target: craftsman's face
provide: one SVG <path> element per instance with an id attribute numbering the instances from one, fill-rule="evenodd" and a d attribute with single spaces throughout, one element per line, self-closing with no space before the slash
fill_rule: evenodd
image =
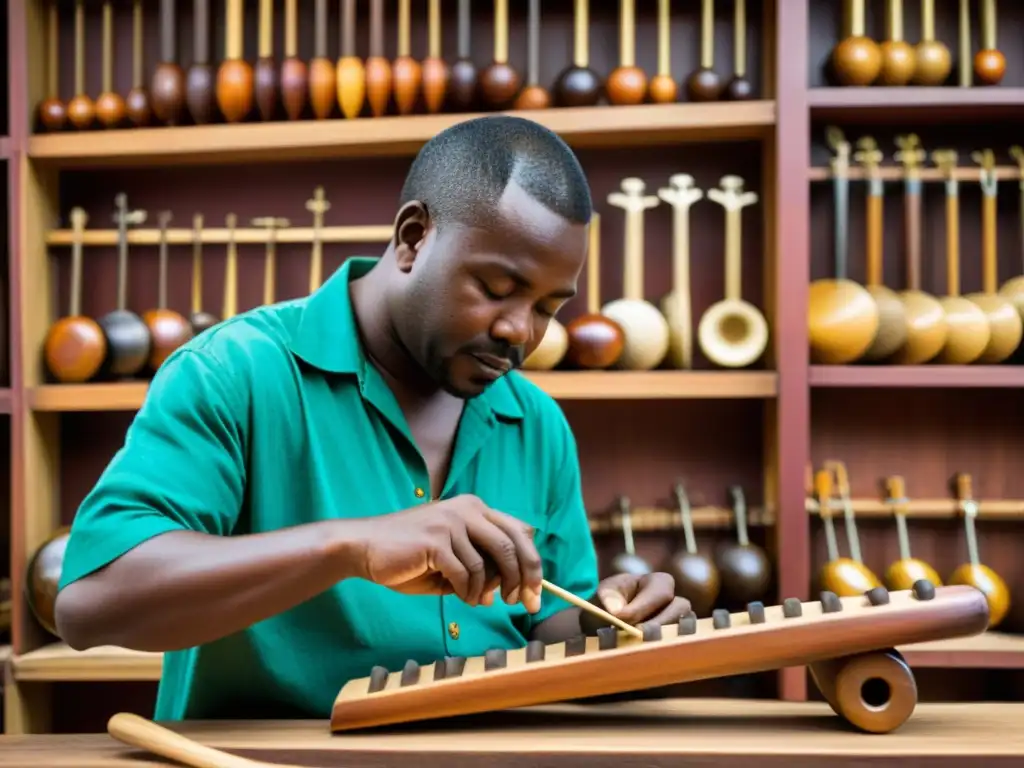
<path id="1" fill-rule="evenodd" d="M 553 316 L 575 292 L 579 275 L 586 258 L 588 227 L 567 221 L 530 198 L 521 188 L 513 184 L 505 191 L 496 217 L 485 228 L 448 224 L 440 231 L 430 223 L 428 213 L 412 202 L 399 214 L 399 242 L 395 253 L 403 277 L 395 320 L 401 340 L 415 359 L 446 391 L 461 397 L 473 397 L 510 370 L 520 367 L 527 356 L 539 345 Z"/>

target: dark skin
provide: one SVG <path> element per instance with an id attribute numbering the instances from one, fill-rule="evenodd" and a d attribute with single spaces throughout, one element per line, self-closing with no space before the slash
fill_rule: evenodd
<path id="1" fill-rule="evenodd" d="M 166 651 L 208 643 L 289 609 L 348 578 L 364 578 L 408 594 L 456 594 L 470 605 L 491 604 L 497 592 L 508 603 L 522 602 L 531 613 L 539 610 L 542 570 L 531 527 L 472 496 L 463 495 L 368 519 L 329 520 L 266 533 L 229 537 L 179 531 L 166 533 L 140 544 L 104 568 L 62 590 L 56 601 L 56 624 L 64 640 L 76 650 L 107 644 L 142 650 Z M 366 353 L 392 388 L 429 469 L 434 499 L 443 488 L 465 399 L 479 395 L 494 380 L 518 365 L 537 347 L 553 315 L 573 295 L 586 255 L 588 229 L 546 210 L 513 183 L 485 228 L 450 224 L 438 230 L 424 205 L 411 201 L 396 216 L 394 238 L 377 267 L 350 286 L 351 298 Z M 641 578 L 621 574 L 602 581 L 593 601 L 631 624 L 649 620 L 672 624 L 691 610 L 688 601 L 675 597 L 672 577 L 658 572 Z M 602 625 L 574 607 L 549 618 L 535 629 L 533 637 L 549 644 Z"/>

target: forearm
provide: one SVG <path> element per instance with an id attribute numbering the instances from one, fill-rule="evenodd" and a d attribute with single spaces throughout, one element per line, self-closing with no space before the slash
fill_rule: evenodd
<path id="1" fill-rule="evenodd" d="M 327 521 L 260 534 L 226 537 L 183 531 L 168 532 L 140 544 L 101 570 L 67 586 L 56 598 L 57 631 L 72 647 L 79 649 L 108 644 L 145 651 L 167 651 L 195 646 L 222 638 L 310 599 L 345 578 L 355 576 L 360 557 L 358 541 L 350 535 L 344 521 Z"/>

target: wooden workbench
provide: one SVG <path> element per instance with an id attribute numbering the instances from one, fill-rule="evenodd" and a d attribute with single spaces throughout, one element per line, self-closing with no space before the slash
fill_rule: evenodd
<path id="1" fill-rule="evenodd" d="M 579 706 L 547 706 L 462 719 L 456 724 L 408 727 L 373 733 L 331 735 L 323 721 L 176 724 L 175 729 L 205 744 L 260 760 L 311 766 L 358 768 L 513 768 L 517 766 L 575 766 L 620 768 L 678 766 L 684 758 L 688 766 L 741 766 L 756 758 L 759 766 L 899 766 L 959 767 L 974 763 L 990 766 L 1024 765 L 1024 704 L 922 704 L 904 727 L 886 736 L 852 733 L 824 704 L 693 699 Z M 0 739 L 0 766 L 46 766 L 50 768 L 167 768 L 168 763 L 143 755 L 103 734 L 7 736 Z"/>

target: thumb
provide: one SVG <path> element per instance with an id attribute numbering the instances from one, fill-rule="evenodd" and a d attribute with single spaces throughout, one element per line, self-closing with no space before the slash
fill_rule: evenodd
<path id="1" fill-rule="evenodd" d="M 598 593 L 602 606 L 610 613 L 614 615 L 619 613 L 625 606 L 627 602 L 624 596 L 613 586 L 607 586 L 599 589 Z"/>
<path id="2" fill-rule="evenodd" d="M 637 577 L 628 573 L 619 573 L 602 580 L 598 586 L 597 595 L 606 611 L 617 616 L 635 596 L 639 588 L 639 581 Z"/>

